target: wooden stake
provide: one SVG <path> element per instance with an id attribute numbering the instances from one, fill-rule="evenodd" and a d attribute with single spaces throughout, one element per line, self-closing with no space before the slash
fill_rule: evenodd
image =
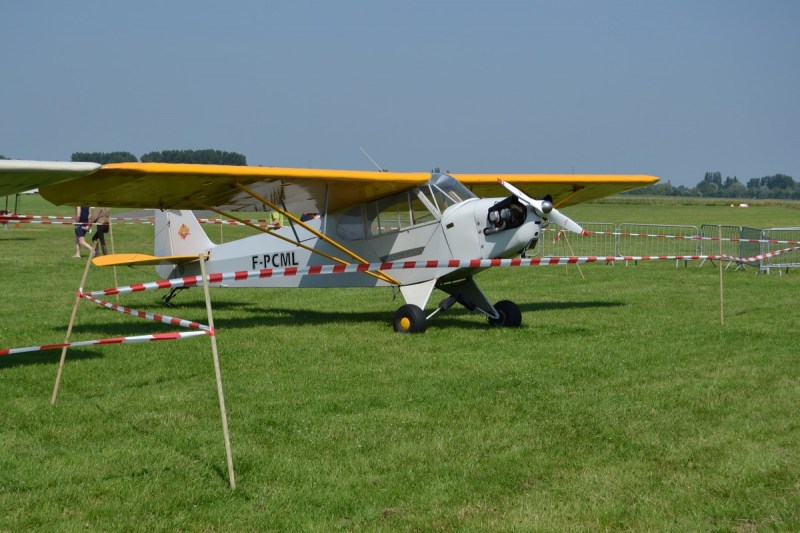
<path id="1" fill-rule="evenodd" d="M 92 250 L 89 255 L 80 283 L 79 290 L 76 296 L 64 343 L 68 343 L 70 338 L 72 329 L 75 321 L 79 303 L 81 299 L 80 294 L 84 286 L 97 244 L 95 241 L 92 246 Z M 55 406 L 56 401 L 65 362 L 68 347 L 66 345 L 62 350 L 53 392 L 51 398 L 51 405 Z"/>
<path id="2" fill-rule="evenodd" d="M 211 329 L 212 334 L 210 335 L 214 368 L 219 401 L 227 463 L 229 475 L 229 481 L 231 489 L 236 488 L 232 454 L 227 419 L 218 353 L 215 334 L 208 282 L 206 273 L 205 264 L 206 257 L 202 253 L 199 257 L 208 319 L 208 325 Z"/>
<path id="3" fill-rule="evenodd" d="M 109 216 L 109 233 L 111 249 L 111 254 L 114 255 L 115 253 L 115 247 L 113 233 L 113 225 Z M 114 284 L 115 288 L 119 286 L 117 274 L 117 268 L 115 264 L 113 267 Z M 117 293 L 115 296 L 117 302 L 119 302 L 119 296 Z"/>
<path id="4" fill-rule="evenodd" d="M 722 265 L 723 261 L 722 257 L 723 253 L 722 236 L 722 226 L 718 226 L 719 252 L 719 275 L 720 297 L 720 324 L 724 325 L 723 286 L 723 269 Z"/>
<path id="5" fill-rule="evenodd" d="M 564 230 L 560 230 L 561 234 L 561 237 L 565 239 L 567 246 L 569 249 L 571 256 L 576 256 L 570 242 L 566 234 L 567 232 Z M 576 262 L 576 266 L 583 280 L 585 280 L 585 277 L 582 272 L 580 265 Z M 565 263 L 565 273 L 568 266 Z"/>

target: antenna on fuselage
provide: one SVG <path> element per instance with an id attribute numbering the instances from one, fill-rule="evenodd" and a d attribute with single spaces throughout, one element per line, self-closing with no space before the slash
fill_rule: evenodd
<path id="1" fill-rule="evenodd" d="M 364 147 L 360 147 L 360 149 L 365 156 L 369 159 L 378 170 L 380 172 L 386 172 L 386 170 L 382 168 L 378 164 L 363 148 Z"/>

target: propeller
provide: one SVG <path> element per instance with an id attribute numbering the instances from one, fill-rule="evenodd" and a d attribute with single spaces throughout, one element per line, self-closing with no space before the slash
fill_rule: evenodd
<path id="1" fill-rule="evenodd" d="M 578 224 L 556 209 L 548 199 L 538 200 L 531 198 L 514 186 L 507 182 L 498 178 L 498 182 L 518 198 L 523 203 L 532 207 L 538 216 L 546 218 L 567 230 L 583 235 L 589 234 Z"/>

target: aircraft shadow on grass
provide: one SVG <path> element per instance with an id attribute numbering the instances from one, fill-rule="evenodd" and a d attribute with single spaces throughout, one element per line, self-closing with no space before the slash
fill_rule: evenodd
<path id="1" fill-rule="evenodd" d="M 0 370 L 22 366 L 37 365 L 45 365 L 57 367 L 60 359 L 61 349 L 53 349 L 44 351 L 18 354 L 0 357 Z M 101 351 L 81 347 L 69 350 L 67 357 L 68 361 L 83 360 L 98 358 L 103 356 Z"/>
<path id="2" fill-rule="evenodd" d="M 262 326 L 289 326 L 306 324 L 321 325 L 332 323 L 387 323 L 387 311 L 327 310 L 294 309 L 282 307 L 266 307 L 256 304 L 220 301 L 213 301 L 215 326 L 218 330 L 248 328 Z M 626 305 L 622 302 L 593 300 L 571 302 L 567 301 L 520 304 L 520 310 L 524 313 L 535 313 L 565 309 L 608 308 Z M 479 314 L 460 308 L 453 308 L 437 315 L 431 320 L 432 328 L 465 328 L 474 326 L 468 319 Z M 180 315 L 182 309 L 193 309 L 192 315 L 197 317 L 197 311 L 205 311 L 205 303 L 200 301 L 177 305 L 171 312 Z M 225 311 L 238 311 L 249 316 L 231 318 L 225 317 Z M 487 328 L 494 328 L 484 320 L 483 324 Z M 203 316 L 198 322 L 206 322 Z"/>
<path id="3" fill-rule="evenodd" d="M 273 327 L 303 325 L 322 325 L 332 323 L 387 323 L 386 311 L 335 311 L 265 307 L 254 304 L 226 301 L 213 301 L 216 328 L 223 336 L 225 330 L 259 327 Z M 110 338 L 170 332 L 184 329 L 164 324 L 158 324 L 133 317 L 127 321 L 116 323 L 102 323 L 80 324 L 81 313 L 73 327 L 73 340 L 91 338 Z M 567 301 L 520 304 L 521 311 L 528 315 L 566 309 L 598 309 L 625 306 L 623 302 L 594 300 L 590 301 Z M 0 358 L 0 370 L 17 366 L 42 364 L 57 365 L 60 358 L 60 349 L 13 355 Z M 432 322 L 432 329 L 462 329 L 476 327 L 470 318 L 478 315 L 465 309 L 452 309 L 435 317 Z M 183 310 L 191 310 L 191 314 L 197 322 L 206 323 L 205 303 L 200 301 L 182 303 L 171 309 L 147 309 L 147 312 L 181 316 Z M 103 357 L 103 347 L 82 347 L 69 349 L 67 356 L 68 361 Z M 62 328 L 52 328 L 51 338 L 59 339 L 51 342 L 60 342 L 66 331 L 66 325 Z M 225 317 L 226 312 L 238 312 L 239 316 L 232 318 Z M 480 325 L 488 329 L 494 328 L 483 320 Z M 394 333 L 387 329 L 387 335 Z M 99 308 L 95 311 L 107 311 Z"/>

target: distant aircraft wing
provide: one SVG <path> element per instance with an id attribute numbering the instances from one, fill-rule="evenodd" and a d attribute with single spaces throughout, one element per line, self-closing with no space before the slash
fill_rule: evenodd
<path id="1" fill-rule="evenodd" d="M 658 181 L 657 177 L 646 175 L 598 175 L 546 174 L 450 174 L 480 197 L 492 197 L 507 196 L 508 192 L 496 180 L 501 179 L 516 186 L 532 197 L 539 198 L 549 194 L 553 199 L 554 205 L 560 208 L 620 193 L 637 188 L 654 184 Z"/>
<path id="2" fill-rule="evenodd" d="M 87 175 L 99 169 L 101 165 L 94 163 L 68 162 L 57 162 L 14 160 L 0 160 L 0 196 L 5 196 L 70 180 Z"/>
<path id="3" fill-rule="evenodd" d="M 181 264 L 199 260 L 199 255 L 167 256 L 155 256 L 144 254 L 129 253 L 127 254 L 116 254 L 99 256 L 92 259 L 92 263 L 96 266 L 100 267 L 109 266 L 139 266 L 150 265 L 173 264 Z"/>

